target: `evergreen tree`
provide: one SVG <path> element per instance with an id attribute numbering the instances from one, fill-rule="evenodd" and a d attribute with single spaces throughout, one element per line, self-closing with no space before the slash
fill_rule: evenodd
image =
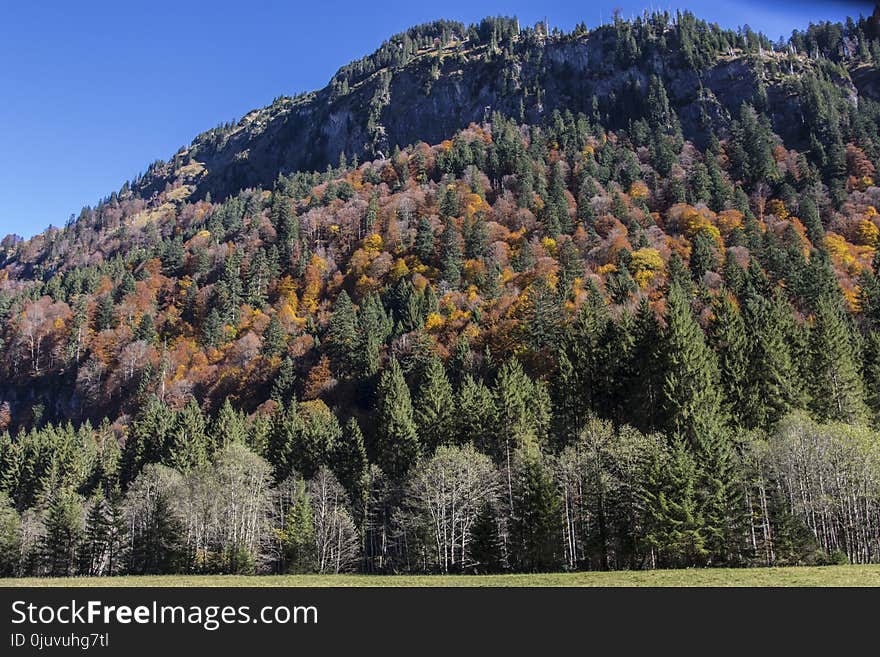
<path id="1" fill-rule="evenodd" d="M 714 316 L 710 332 L 710 340 L 718 359 L 723 405 L 734 424 L 741 424 L 748 413 L 748 401 L 746 393 L 749 373 L 749 354 L 745 323 L 735 303 L 728 294 L 721 294 L 714 305 Z"/>
<path id="2" fill-rule="evenodd" d="M 509 550 L 511 562 L 517 570 L 532 572 L 552 571 L 558 569 L 562 562 L 562 499 L 556 483 L 539 450 L 526 447 L 517 452 L 514 459 L 515 469 L 513 496 L 509 522 L 510 528 Z"/>
<path id="3" fill-rule="evenodd" d="M 358 356 L 357 352 L 359 341 L 357 317 L 355 307 L 346 291 L 342 290 L 333 305 L 332 312 L 328 326 L 327 343 L 327 348 L 345 373 L 355 373 Z"/>
<path id="4" fill-rule="evenodd" d="M 286 348 L 286 337 L 277 315 L 273 314 L 263 334 L 262 353 L 269 358 L 282 355 Z"/>
<path id="5" fill-rule="evenodd" d="M 362 433 L 359 424 L 352 416 L 344 426 L 339 440 L 335 443 L 331 463 L 335 475 L 350 497 L 356 515 L 365 501 L 365 489 L 369 466 Z"/>
<path id="6" fill-rule="evenodd" d="M 394 479 L 400 480 L 415 462 L 421 450 L 419 439 L 413 415 L 410 393 L 397 360 L 392 358 L 386 369 L 382 372 L 377 389 L 376 421 L 378 462 L 386 474 Z"/>
<path id="7" fill-rule="evenodd" d="M 199 468 L 207 464 L 209 456 L 209 449 L 205 418 L 197 402 L 192 397 L 182 410 L 177 413 L 171 430 L 167 464 L 183 473 Z"/>
<path id="8" fill-rule="evenodd" d="M 445 228 L 441 236 L 441 267 L 443 280 L 447 282 L 451 287 L 455 288 L 459 285 L 461 278 L 462 256 L 459 233 L 451 217 L 447 219 Z"/>
<path id="9" fill-rule="evenodd" d="M 753 295 L 746 300 L 746 321 L 750 349 L 748 386 L 745 392 L 748 410 L 741 415 L 748 427 L 768 427 L 779 421 L 784 415 L 801 405 L 801 396 L 796 384 L 797 378 L 791 350 L 791 342 L 789 333 L 790 319 L 788 303 L 778 294 L 772 303 Z"/>
<path id="10" fill-rule="evenodd" d="M 454 404 L 453 392 L 440 359 L 435 356 L 429 360 L 423 375 L 423 379 L 415 398 L 414 407 L 414 418 L 421 443 L 429 455 L 439 446 L 451 444 L 455 430 Z"/>
<path id="11" fill-rule="evenodd" d="M 810 336 L 811 378 L 812 408 L 822 420 L 836 420 L 846 422 L 857 422 L 865 418 L 864 391 L 856 363 L 857 359 L 853 347 L 853 338 L 846 324 L 842 309 L 833 301 L 823 297 L 818 303 Z"/>
<path id="12" fill-rule="evenodd" d="M 301 439 L 304 429 L 303 421 L 298 411 L 298 405 L 294 397 L 288 404 L 279 404 L 273 414 L 268 436 L 266 458 L 272 466 L 276 482 L 281 482 L 292 474 L 294 466 L 294 453 L 296 446 Z"/>
<path id="13" fill-rule="evenodd" d="M 431 223 L 428 218 L 423 216 L 419 220 L 413 249 L 415 253 L 419 258 L 421 262 L 428 264 L 434 259 L 434 232 Z"/>
<path id="14" fill-rule="evenodd" d="M 59 577 L 71 576 L 76 573 L 78 551 L 83 537 L 83 508 L 79 497 L 70 489 L 63 489 L 53 493 L 47 512 L 45 523 L 45 534 L 42 544 L 42 557 L 49 575 Z"/>
<path id="15" fill-rule="evenodd" d="M 284 520 L 284 527 L 280 536 L 283 549 L 283 561 L 282 568 L 284 572 L 295 573 L 308 573 L 315 572 L 317 564 L 314 521 L 310 498 L 305 488 L 305 483 L 301 480 L 297 480 L 295 484 L 295 491 L 290 510 Z"/>

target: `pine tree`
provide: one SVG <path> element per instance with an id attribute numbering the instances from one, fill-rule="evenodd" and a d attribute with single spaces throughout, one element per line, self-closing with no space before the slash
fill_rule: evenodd
<path id="1" fill-rule="evenodd" d="M 459 233 L 451 217 L 447 219 L 445 228 L 441 236 L 441 267 L 443 280 L 447 282 L 452 288 L 457 288 L 460 282 L 461 278 L 462 256 Z"/>
<path id="2" fill-rule="evenodd" d="M 346 291 L 342 290 L 334 303 L 328 327 L 327 342 L 327 348 L 343 370 L 343 374 L 353 374 L 356 368 L 357 352 L 359 341 L 357 317 L 355 307 Z"/>
<path id="3" fill-rule="evenodd" d="M 745 323 L 735 303 L 728 294 L 721 294 L 714 305 L 714 316 L 710 332 L 711 343 L 718 358 L 720 379 L 722 394 L 722 403 L 734 424 L 741 424 L 746 416 L 748 409 L 746 392 L 749 373 L 749 357 Z"/>
<path id="4" fill-rule="evenodd" d="M 413 415 L 410 393 L 397 360 L 392 357 L 386 369 L 382 372 L 377 389 L 376 423 L 377 437 L 377 453 L 379 465 L 388 476 L 397 480 L 402 479 L 419 456 L 421 447 Z"/>
<path id="5" fill-rule="evenodd" d="M 495 509 L 489 502 L 485 502 L 481 507 L 471 530 L 470 557 L 472 562 L 471 571 L 475 574 L 483 574 L 499 572 L 502 568 L 503 563 L 502 554 L 502 538 L 499 531 L 499 523 Z"/>
<path id="6" fill-rule="evenodd" d="M 509 521 L 510 533 L 508 549 L 512 563 L 517 570 L 532 572 L 552 571 L 558 569 L 562 562 L 562 499 L 556 483 L 539 450 L 533 447 L 525 447 L 516 453 L 514 461 L 515 471 L 512 504 Z"/>
<path id="7" fill-rule="evenodd" d="M 864 391 L 857 366 L 853 345 L 853 337 L 848 328 L 839 304 L 824 297 L 817 305 L 813 325 L 810 331 L 811 383 L 812 402 L 811 406 L 818 416 L 825 420 L 835 420 L 852 423 L 865 419 Z"/>
<path id="8" fill-rule="evenodd" d="M 718 267 L 718 262 L 712 238 L 708 235 L 706 231 L 701 230 L 695 236 L 692 243 L 693 247 L 689 265 L 693 279 L 698 282 L 701 281 L 706 272 L 715 271 Z"/>
<path id="9" fill-rule="evenodd" d="M 366 489 L 366 482 L 369 466 L 362 432 L 356 419 L 352 416 L 344 426 L 339 440 L 335 442 L 331 464 L 335 475 L 348 494 L 355 514 L 361 510 L 365 501 Z"/>
<path id="10" fill-rule="evenodd" d="M 665 458 L 652 460 L 648 473 L 646 484 L 642 489 L 646 514 L 645 542 L 650 552 L 652 567 L 663 567 L 700 566 L 705 564 L 708 556 L 703 533 L 703 522 L 697 499 L 697 470 L 694 459 L 683 438 L 673 439 L 671 447 Z"/>
<path id="11" fill-rule="evenodd" d="M 220 314 L 216 308 L 212 308 L 208 314 L 202 326 L 202 343 L 208 347 L 215 347 L 219 345 L 223 337 L 223 333 L 224 325 Z"/>
<path id="12" fill-rule="evenodd" d="M 773 425 L 789 412 L 801 406 L 802 400 L 797 384 L 796 370 L 793 359 L 789 329 L 791 323 L 789 303 L 778 294 L 772 303 L 760 297 L 750 296 L 746 302 L 746 323 L 750 348 L 748 385 L 746 390 L 748 410 L 743 413 L 742 419 L 748 427 L 768 427 Z"/>
<path id="13" fill-rule="evenodd" d="M 233 408 L 227 397 L 221 406 L 216 418 L 212 423 L 210 432 L 213 450 L 220 450 L 233 443 L 245 444 L 248 429 L 245 417 Z"/>
<path id="14" fill-rule="evenodd" d="M 298 405 L 294 397 L 288 404 L 279 404 L 273 414 L 268 436 L 266 458 L 273 467 L 275 482 L 281 482 L 293 473 L 294 463 L 294 453 L 297 443 L 301 440 L 304 429 L 303 421 L 298 411 Z"/>
<path id="15" fill-rule="evenodd" d="M 52 495 L 45 522 L 45 536 L 42 543 L 42 558 L 49 575 L 59 577 L 71 576 L 76 572 L 78 552 L 83 533 L 83 509 L 79 497 L 70 489 L 61 489 Z"/>
<path id="16" fill-rule="evenodd" d="M 190 471 L 206 465 L 210 456 L 205 418 L 197 402 L 192 397 L 187 404 L 177 414 L 169 436 L 170 441 L 167 464 L 184 474 Z"/>
<path id="17" fill-rule="evenodd" d="M 314 521 L 310 498 L 305 488 L 305 483 L 301 480 L 297 480 L 292 506 L 285 519 L 283 529 L 280 536 L 283 549 L 283 571 L 293 573 L 310 573 L 315 571 L 317 567 L 317 562 Z"/>
<path id="18" fill-rule="evenodd" d="M 273 314 L 263 334 L 262 353 L 269 358 L 282 355 L 286 348 L 286 337 L 277 315 Z"/>
<path id="19" fill-rule="evenodd" d="M 432 454 L 438 446 L 451 444 L 455 433 L 454 401 L 453 392 L 440 359 L 435 356 L 430 360 L 422 375 L 423 379 L 415 398 L 414 407 L 414 418 L 421 443 L 428 454 Z"/>

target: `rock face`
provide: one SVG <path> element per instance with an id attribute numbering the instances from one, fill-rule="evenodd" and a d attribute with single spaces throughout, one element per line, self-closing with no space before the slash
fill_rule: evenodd
<path id="1" fill-rule="evenodd" d="M 363 159 L 387 154 L 394 146 L 423 141 L 436 144 L 472 122 L 484 121 L 495 111 L 531 122 L 540 122 L 555 110 L 591 113 L 595 102 L 607 127 L 622 127 L 614 122 L 645 95 L 650 77 L 659 76 L 679 117 L 685 137 L 701 143 L 707 121 L 722 136 L 743 102 L 753 102 L 761 95 L 778 134 L 791 146 L 802 146 L 803 104 L 796 78 L 817 65 L 804 57 L 793 63 L 773 51 L 759 55 L 731 52 L 698 71 L 682 65 L 680 54 L 656 55 L 625 68 L 616 64 L 614 40 L 601 31 L 580 37 L 549 38 L 518 43 L 511 56 L 487 56 L 484 47 L 450 53 L 438 66 L 434 53 L 422 53 L 403 66 L 381 68 L 342 93 L 329 87 L 295 99 L 285 98 L 245 116 L 235 127 L 204 132 L 167 162 L 153 167 L 134 187 L 147 198 L 177 180 L 194 186 L 192 198 L 223 198 L 249 186 L 270 186 L 279 173 L 323 169 L 337 162 L 341 153 Z M 860 93 L 875 99 L 880 97 L 880 77 L 875 67 L 862 67 L 836 81 L 842 93 L 856 103 Z M 199 163 L 199 175 L 188 178 L 179 171 L 192 160 Z M 772 59 L 788 74 L 767 75 L 766 64 Z"/>

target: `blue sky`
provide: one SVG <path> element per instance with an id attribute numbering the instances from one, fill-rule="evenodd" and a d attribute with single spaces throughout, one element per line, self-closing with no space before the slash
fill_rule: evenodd
<path id="1" fill-rule="evenodd" d="M 619 6 L 624 16 L 650 9 L 689 8 L 699 16 L 733 28 L 745 24 L 776 38 L 814 22 L 871 12 L 872 2 L 715 1 L 693 0 L 689 2 L 609 0 L 605 2 L 445 0 L 441 2 L 356 1 L 272 2 L 263 0 L 195 2 L 159 0 L 148 2 L 79 2 L 1 0 L 0 11 L 0 237 L 10 232 L 29 237 L 51 224 L 61 225 L 84 205 L 91 205 L 143 170 L 153 160 L 167 158 L 202 131 L 271 102 L 274 97 L 323 87 L 338 67 L 375 49 L 385 38 L 412 25 L 443 17 L 468 23 L 489 15 L 516 15 L 525 26 L 547 17 L 551 25 L 568 29 L 581 20 L 593 27 Z"/>

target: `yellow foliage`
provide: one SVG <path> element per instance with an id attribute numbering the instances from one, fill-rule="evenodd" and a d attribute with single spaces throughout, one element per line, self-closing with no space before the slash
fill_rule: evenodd
<path id="1" fill-rule="evenodd" d="M 610 263 L 600 266 L 597 270 L 597 274 L 604 275 L 615 272 L 617 271 L 617 267 L 614 263 Z"/>
<path id="2" fill-rule="evenodd" d="M 860 221 L 856 231 L 857 243 L 865 246 L 869 246 L 873 247 L 878 246 L 878 239 L 880 239 L 880 230 L 872 221 L 865 219 Z"/>
<path id="3" fill-rule="evenodd" d="M 790 213 L 788 211 L 784 203 L 778 199 L 771 199 L 767 204 L 766 211 L 779 219 L 783 220 L 787 219 Z"/>
<path id="4" fill-rule="evenodd" d="M 374 233 L 365 238 L 363 246 L 364 250 L 371 254 L 378 254 L 383 249 L 383 241 L 381 235 Z"/>
<path id="5" fill-rule="evenodd" d="M 645 247 L 632 252 L 631 257 L 631 264 L 636 271 L 648 270 L 659 271 L 664 268 L 664 262 L 662 257 L 657 249 Z"/>
<path id="6" fill-rule="evenodd" d="M 389 277 L 392 282 L 396 282 L 410 273 L 409 268 L 406 263 L 402 258 L 398 258 L 389 272 Z"/>
<path id="7" fill-rule="evenodd" d="M 435 312 L 431 312 L 428 316 L 425 323 L 425 329 L 428 331 L 433 331 L 438 329 L 442 327 L 444 323 L 443 317 L 439 314 Z"/>
<path id="8" fill-rule="evenodd" d="M 644 182 L 640 181 L 636 181 L 630 186 L 629 193 L 630 197 L 635 200 L 639 200 L 647 198 L 649 192 L 649 188 Z"/>
<path id="9" fill-rule="evenodd" d="M 557 244 L 553 238 L 549 237 L 544 237 L 541 241 L 542 246 L 548 254 L 555 257 Z"/>

